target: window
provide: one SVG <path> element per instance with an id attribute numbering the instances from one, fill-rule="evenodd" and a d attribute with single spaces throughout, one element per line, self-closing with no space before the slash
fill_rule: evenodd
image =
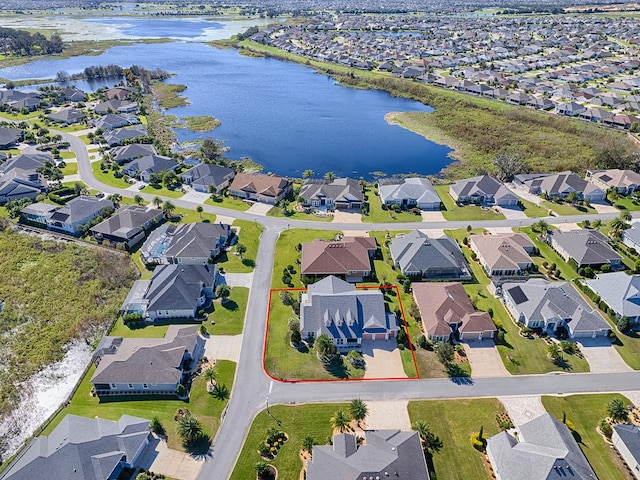
<path id="1" fill-rule="evenodd" d="M 117 388 L 116 387 L 116 384 L 112 384 L 114 383 L 110 384 L 110 388 L 113 389 Z"/>
<path id="2" fill-rule="evenodd" d="M 131 389 L 133 389 L 133 384 L 128 384 L 128 388 Z"/>
<path id="3" fill-rule="evenodd" d="M 148 386 L 145 382 L 145 384 L 143 384 L 143 388 L 146 389 L 148 388 Z"/>

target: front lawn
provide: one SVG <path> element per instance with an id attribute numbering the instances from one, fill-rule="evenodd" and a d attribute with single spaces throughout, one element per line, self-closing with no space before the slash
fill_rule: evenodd
<path id="1" fill-rule="evenodd" d="M 100 167 L 101 165 L 101 161 L 96 161 L 91 164 L 92 171 L 96 179 L 103 184 L 118 188 L 125 189 L 129 188 L 131 185 L 122 178 L 118 178 L 114 177 L 111 170 L 108 170 L 103 172 Z"/>
<path id="2" fill-rule="evenodd" d="M 213 303 L 213 309 L 208 318 L 209 322 L 205 324 L 208 332 L 213 335 L 237 335 L 242 333 L 249 293 L 249 288 L 235 286 L 231 290 L 231 294 L 226 302 L 221 302 L 217 301 Z"/>
<path id="3" fill-rule="evenodd" d="M 560 420 L 566 415 L 567 420 L 572 422 L 576 429 L 574 436 L 598 478 L 610 480 L 625 480 L 630 478 L 621 460 L 613 449 L 595 429 L 599 421 L 607 416 L 607 405 L 612 398 L 619 398 L 627 405 L 632 404 L 627 398 L 619 394 L 599 394 L 595 395 L 574 395 L 563 397 L 542 396 L 542 402 L 546 410 Z"/>
<path id="4" fill-rule="evenodd" d="M 95 416 L 111 420 L 117 420 L 124 414 L 135 416 L 151 420 L 155 415 L 159 418 L 168 435 L 168 446 L 173 449 L 184 451 L 184 447 L 176 429 L 177 424 L 174 418 L 177 408 L 188 408 L 191 412 L 202 424 L 206 433 L 213 439 L 219 427 L 221 414 L 228 401 L 234 379 L 236 364 L 230 361 L 218 360 L 217 365 L 219 391 L 226 390 L 227 394 L 217 395 L 206 393 L 206 381 L 201 374 L 193 383 L 189 400 L 185 401 L 160 397 L 146 399 L 142 396 L 130 397 L 116 397 L 108 398 L 102 401 L 90 395 L 91 387 L 90 380 L 95 370 L 94 365 L 89 369 L 67 407 L 61 410 L 46 427 L 42 434 L 47 435 L 56 427 L 65 415 L 72 414 L 94 418 Z"/>
<path id="5" fill-rule="evenodd" d="M 471 434 L 479 431 L 482 426 L 484 439 L 501 432 L 495 416 L 505 411 L 504 407 L 497 399 L 489 398 L 478 399 L 418 401 L 412 401 L 407 405 L 411 423 L 421 420 L 428 424 L 435 435 L 439 437 L 443 444 L 441 451 L 433 455 L 433 466 L 438 480 L 445 480 L 490 479 L 489 475 L 484 465 L 482 453 L 476 450 L 472 445 L 470 439 Z"/>
<path id="6" fill-rule="evenodd" d="M 154 186 L 149 184 L 139 191 L 145 193 L 162 197 L 177 198 L 184 196 L 184 192 L 180 189 L 175 190 L 160 186 Z"/>
<path id="7" fill-rule="evenodd" d="M 540 206 L 526 200 L 520 198 L 520 202 L 523 210 L 526 216 L 530 218 L 543 217 L 549 216 L 548 210 Z"/>
<path id="8" fill-rule="evenodd" d="M 290 345 L 291 332 L 288 327 L 288 319 L 296 317 L 290 306 L 286 306 L 282 303 L 279 291 L 271 291 L 269 318 L 267 334 L 268 335 L 265 358 L 265 369 L 274 377 L 286 380 L 331 380 L 355 378 L 360 378 L 364 376 L 365 370 L 352 368 L 348 360 L 326 369 L 318 358 L 314 349 L 305 347 L 297 349 Z M 296 299 L 299 292 L 291 291 L 291 293 Z"/>
<path id="9" fill-rule="evenodd" d="M 304 287 L 300 280 L 300 266 L 297 262 L 301 257 L 301 253 L 296 249 L 297 245 L 317 239 L 332 240 L 340 231 L 324 231 L 300 229 L 290 229 L 282 232 L 281 233 L 276 244 L 272 282 L 272 288 L 281 288 L 288 287 L 282 280 L 284 269 L 291 265 L 293 266 L 296 273 L 291 274 L 292 281 L 294 287 Z"/>
<path id="10" fill-rule="evenodd" d="M 615 201 L 614 205 L 617 209 L 621 210 L 636 211 L 640 210 L 640 203 L 634 203 L 633 198 L 629 196 L 625 197 L 620 197 Z"/>
<path id="11" fill-rule="evenodd" d="M 315 221 L 320 222 L 330 222 L 333 220 L 333 216 L 320 216 L 313 214 L 297 212 L 294 212 L 288 215 L 285 215 L 282 208 L 278 206 L 274 206 L 267 214 L 267 216 L 285 218 L 293 220 Z"/>
<path id="12" fill-rule="evenodd" d="M 254 467 L 256 463 L 262 460 L 257 450 L 257 445 L 266 438 L 266 431 L 273 426 L 284 432 L 288 435 L 288 439 L 280 449 L 275 459 L 271 463 L 278 469 L 278 478 L 285 480 L 299 479 L 303 465 L 299 455 L 305 436 L 311 436 L 317 445 L 327 445 L 327 440 L 332 434 L 330 423 L 331 416 L 338 410 L 348 411 L 348 404 L 344 403 L 334 404 L 309 404 L 294 406 L 272 405 L 269 410 L 273 418 L 264 410 L 255 417 L 245 441 L 232 474 L 231 480 L 247 480 L 256 478 Z M 279 427 L 273 417 L 282 422 Z"/>
<path id="13" fill-rule="evenodd" d="M 442 214 L 446 220 L 457 221 L 490 220 L 500 220 L 505 219 L 505 216 L 490 209 L 474 205 L 458 206 L 449 193 L 449 185 L 440 185 L 434 187 L 440 197 L 444 207 Z"/>
<path id="14" fill-rule="evenodd" d="M 597 214 L 597 211 L 592 207 L 588 207 L 579 205 L 573 206 L 568 203 L 557 203 L 545 200 L 541 202 L 541 206 L 545 208 L 553 211 L 559 216 L 583 215 L 592 214 Z"/>
<path id="15" fill-rule="evenodd" d="M 179 223 L 193 223 L 197 222 L 214 223 L 217 215 L 205 212 L 199 213 L 192 209 L 176 207 L 172 214 L 179 216 Z"/>
<path id="16" fill-rule="evenodd" d="M 247 273 L 252 272 L 255 266 L 260 238 L 263 228 L 259 223 L 243 220 L 235 220 L 232 225 L 239 228 L 237 244 L 242 244 L 247 248 L 241 259 L 235 252 L 235 246 L 228 252 L 223 252 L 216 262 L 218 266 L 228 272 L 243 273 Z"/>
<path id="17" fill-rule="evenodd" d="M 61 171 L 64 176 L 73 175 L 77 174 L 78 172 L 78 164 L 75 162 L 70 162 L 72 163 L 67 163 L 65 167 L 61 169 Z"/>
<path id="18" fill-rule="evenodd" d="M 223 196 L 219 195 L 214 198 L 216 199 L 208 198 L 205 202 L 205 204 L 219 207 L 241 211 L 247 211 L 250 207 L 248 203 L 244 201 L 228 196 Z"/>
<path id="19" fill-rule="evenodd" d="M 380 197 L 376 194 L 372 188 L 365 188 L 365 196 L 366 200 L 369 204 L 369 215 L 361 217 L 364 223 L 378 223 L 401 222 L 422 222 L 422 216 L 403 211 L 396 212 L 392 210 L 383 210 Z"/>

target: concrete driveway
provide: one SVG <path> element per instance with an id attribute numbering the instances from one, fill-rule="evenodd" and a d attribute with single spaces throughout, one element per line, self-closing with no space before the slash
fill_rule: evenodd
<path id="1" fill-rule="evenodd" d="M 238 335 L 212 335 L 206 340 L 205 349 L 205 355 L 210 359 L 230 360 L 237 363 L 239 358 L 243 334 Z"/>
<path id="2" fill-rule="evenodd" d="M 424 222 L 434 222 L 443 221 L 445 220 L 443 215 L 441 211 L 421 211 L 421 215 L 423 223 Z"/>
<path id="3" fill-rule="evenodd" d="M 498 207 L 499 211 L 509 220 L 517 220 L 524 219 L 528 218 L 522 209 L 518 206 L 501 206 L 503 207 Z"/>
<path id="4" fill-rule="evenodd" d="M 234 273 L 227 272 L 219 275 L 219 282 L 228 285 L 232 287 L 242 287 L 251 288 L 253 277 L 253 272 L 249 273 Z"/>
<path id="5" fill-rule="evenodd" d="M 537 205 L 539 205 L 542 201 L 541 197 L 533 194 L 529 193 L 521 188 L 515 187 L 513 183 L 506 183 L 505 185 L 508 190 L 515 195 Z"/>
<path id="6" fill-rule="evenodd" d="M 362 346 L 362 351 L 366 364 L 366 370 L 364 378 L 374 378 L 378 379 L 395 378 L 407 378 L 403 368 L 399 350 L 397 348 L 397 342 L 394 338 L 386 341 L 382 340 L 374 341 L 363 341 Z"/>
<path id="7" fill-rule="evenodd" d="M 258 202 L 254 202 L 254 203 L 246 212 L 248 213 L 262 216 L 266 216 L 266 215 L 273 207 L 273 205 Z"/>
<path id="8" fill-rule="evenodd" d="M 188 201 L 193 203 L 202 204 L 208 199 L 210 195 L 208 193 L 200 192 L 190 189 L 181 197 L 181 200 Z"/>
<path id="9" fill-rule="evenodd" d="M 597 338 L 593 339 L 581 339 L 578 343 L 581 351 L 588 362 L 592 373 L 611 373 L 628 372 L 632 370 L 623 360 L 613 346 L 608 338 Z"/>
<path id="10" fill-rule="evenodd" d="M 503 404 L 513 423 L 517 427 L 534 419 L 545 414 L 546 411 L 541 401 L 541 396 L 510 396 L 508 397 L 498 397 L 498 400 Z"/>
<path id="11" fill-rule="evenodd" d="M 498 377 L 511 376 L 506 369 L 492 339 L 485 340 L 475 340 L 462 343 L 472 369 L 472 377 Z"/>
<path id="12" fill-rule="evenodd" d="M 411 430 L 411 423 L 407 408 L 409 402 L 405 400 L 396 400 L 394 401 L 366 401 L 369 412 L 365 421 L 367 429 L 376 430 L 394 429 Z"/>
<path id="13" fill-rule="evenodd" d="M 356 212 L 335 210 L 333 217 L 332 223 L 362 223 L 362 216 L 360 212 Z"/>
<path id="14" fill-rule="evenodd" d="M 620 211 L 606 201 L 602 201 L 600 202 L 592 202 L 591 205 L 597 212 L 598 214 L 611 213 L 617 213 Z"/>
<path id="15" fill-rule="evenodd" d="M 194 480 L 197 476 L 204 461 L 195 458 L 186 453 L 173 450 L 168 448 L 165 440 L 160 439 L 154 435 L 140 459 L 137 466 L 146 470 L 180 480 Z"/>
<path id="16" fill-rule="evenodd" d="M 444 229 L 421 229 L 423 228 L 419 229 L 420 232 L 425 234 L 431 238 L 441 238 L 445 236 Z"/>

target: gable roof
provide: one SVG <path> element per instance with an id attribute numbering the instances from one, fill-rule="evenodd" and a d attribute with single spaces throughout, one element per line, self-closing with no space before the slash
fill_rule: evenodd
<path id="1" fill-rule="evenodd" d="M 18 142 L 22 137 L 24 132 L 20 129 L 12 128 L 0 127 L 0 146 L 4 146 L 12 144 Z"/>
<path id="2" fill-rule="evenodd" d="M 175 229 L 171 229 L 172 225 L 168 225 L 160 231 L 169 236 L 169 238 L 164 255 L 169 258 L 207 258 L 211 256 L 212 252 L 225 245 L 231 233 L 231 226 L 227 224 L 217 223 L 207 223 L 197 222 L 195 223 L 177 225 Z"/>
<path id="3" fill-rule="evenodd" d="M 235 177 L 229 188 L 230 190 L 241 191 L 275 198 L 281 194 L 290 184 L 289 180 L 278 176 L 271 175 L 238 173 Z"/>
<path id="4" fill-rule="evenodd" d="M 341 202 L 360 202 L 364 201 L 364 194 L 361 186 L 358 181 L 350 178 L 337 178 L 330 182 L 325 180 L 313 179 L 306 179 L 300 190 L 299 194 L 307 203 L 313 199 L 328 198 L 333 199 L 336 203 Z"/>
<path id="5" fill-rule="evenodd" d="M 65 109 L 61 109 L 60 111 L 46 115 L 47 118 L 56 121 L 66 123 L 73 123 L 85 118 L 86 116 L 82 111 L 74 108 L 69 108 Z"/>
<path id="6" fill-rule="evenodd" d="M 178 165 L 176 161 L 169 157 L 152 154 L 153 155 L 145 155 L 135 159 L 127 163 L 123 166 L 123 170 L 148 174 L 161 172 L 162 171 L 175 169 Z"/>
<path id="7" fill-rule="evenodd" d="M 534 175 L 536 174 L 527 175 L 527 179 L 523 183 L 532 188 L 537 188 L 551 196 L 564 196 L 571 192 L 588 195 L 596 192 L 605 194 L 601 189 L 594 184 L 583 179 L 573 172 L 569 171 L 558 173 Z"/>
<path id="8" fill-rule="evenodd" d="M 531 264 L 532 260 L 525 248 L 534 248 L 533 242 L 525 235 L 521 233 L 486 235 L 470 235 L 470 241 L 484 261 L 491 270 L 520 270 L 522 264 Z"/>
<path id="9" fill-rule="evenodd" d="M 54 212 L 49 219 L 69 224 L 77 223 L 86 219 L 92 217 L 106 208 L 113 208 L 114 206 L 111 200 L 82 195 L 71 200 L 63 207 Z"/>
<path id="10" fill-rule="evenodd" d="M 117 422 L 98 418 L 88 418 L 67 414 L 49 436 L 36 437 L 16 458 L 1 477 L 6 480 L 30 480 L 45 477 L 49 480 L 67 480 L 71 478 L 82 480 L 103 480 L 109 477 L 124 457 L 126 462 L 131 462 L 140 449 L 145 445 L 150 432 L 148 420 L 123 414 Z"/>
<path id="11" fill-rule="evenodd" d="M 610 263 L 613 261 L 619 261 L 621 258 L 609 244 L 606 237 L 600 231 L 585 229 L 568 231 L 551 230 L 547 233 L 551 238 L 555 242 L 580 265 L 596 265 Z"/>
<path id="12" fill-rule="evenodd" d="M 610 187 L 617 187 L 615 188 L 634 186 L 640 186 L 640 175 L 632 170 L 610 169 L 606 170 L 598 170 L 589 172 L 591 177 L 600 181 Z"/>
<path id="13" fill-rule="evenodd" d="M 512 197 L 517 200 L 517 197 L 506 188 L 502 182 L 488 175 L 484 175 L 461 180 L 456 182 L 450 186 L 450 189 L 459 197 L 487 196 L 497 198 L 495 199 L 502 198 Z"/>
<path id="14" fill-rule="evenodd" d="M 456 242 L 449 237 L 436 238 L 432 239 L 425 233 L 415 230 L 405 235 L 393 238 L 390 247 L 391 255 L 395 263 L 399 265 L 402 272 L 424 272 L 428 269 L 440 270 L 445 269 L 452 269 L 457 271 L 459 275 L 469 275 L 468 266 L 460 249 Z"/>
<path id="15" fill-rule="evenodd" d="M 618 314 L 622 316 L 632 317 L 636 317 L 640 316 L 640 275 L 628 275 L 624 272 L 613 272 L 611 273 L 599 274 L 595 279 L 587 280 L 587 285 L 596 293 Z"/>
<path id="16" fill-rule="evenodd" d="M 111 236 L 126 239 L 132 238 L 143 230 L 143 226 L 152 219 L 162 215 L 164 213 L 159 209 L 148 209 L 147 207 L 130 205 L 122 207 L 118 210 L 116 214 L 91 228 L 91 232 L 96 233 L 100 233 Z"/>
<path id="17" fill-rule="evenodd" d="M 505 431 L 487 439 L 487 447 L 493 468 L 499 478 L 505 480 L 547 480 L 553 478 L 569 477 L 576 480 L 597 478 L 572 435 L 567 426 L 547 413 L 518 427 L 519 433 L 518 438 Z"/>
<path id="18" fill-rule="evenodd" d="M 15 156 L 0 164 L 0 173 L 6 173 L 15 168 L 19 168 L 25 170 L 35 170 L 42 167 L 47 161 L 54 162 L 50 153 L 42 153 L 26 153 Z"/>
<path id="19" fill-rule="evenodd" d="M 400 202 L 405 199 L 414 201 L 418 204 L 440 203 L 441 200 L 429 180 L 424 177 L 412 177 L 406 178 L 382 179 L 378 180 L 378 191 L 383 203 L 394 202 Z"/>
<path id="20" fill-rule="evenodd" d="M 367 443 L 358 446 L 354 435 L 348 434 L 341 434 L 333 437 L 333 445 L 327 446 L 313 446 L 314 455 L 307 465 L 307 480 L 322 480 L 330 478 L 344 480 L 360 480 L 364 478 L 386 478 L 390 476 L 400 479 L 423 480 L 430 480 L 425 459 L 417 432 L 411 431 L 389 430 L 382 430 L 376 431 L 370 430 L 365 433 Z"/>
<path id="21" fill-rule="evenodd" d="M 181 265 L 172 264 L 168 265 L 161 265 L 155 268 L 148 290 L 144 296 L 148 303 L 147 311 L 168 310 L 189 310 L 195 308 L 197 299 L 201 297 L 203 288 L 213 288 L 218 272 L 216 265 Z"/>
<path id="22" fill-rule="evenodd" d="M 151 144 L 131 144 L 127 145 L 113 148 L 110 152 L 113 157 L 115 161 L 120 162 L 141 157 L 145 155 L 153 154 L 153 155 L 157 154 L 155 147 Z"/>
<path id="23" fill-rule="evenodd" d="M 235 171 L 231 168 L 219 165 L 202 163 L 182 173 L 183 177 L 190 176 L 193 178 L 193 184 L 206 186 L 213 185 L 217 188 L 225 182 L 231 180 L 235 175 Z"/>
<path id="24" fill-rule="evenodd" d="M 375 237 L 345 237 L 339 241 L 328 241 L 317 239 L 311 242 L 307 242 L 302 245 L 301 274 L 306 275 L 335 274 L 347 274 L 352 271 L 371 271 L 370 252 L 376 250 L 377 246 Z"/>

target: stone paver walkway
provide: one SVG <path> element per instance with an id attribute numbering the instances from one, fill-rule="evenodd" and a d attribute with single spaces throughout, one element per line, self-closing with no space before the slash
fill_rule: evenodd
<path id="1" fill-rule="evenodd" d="M 374 430 L 394 429 L 411 430 L 411 424 L 407 408 L 409 401 L 401 400 L 396 401 L 370 401 L 366 402 L 369 410 L 369 413 L 366 419 L 366 428 Z"/>
<path id="2" fill-rule="evenodd" d="M 160 439 L 154 434 L 149 444 L 146 448 L 138 463 L 140 467 L 146 470 L 180 480 L 195 480 L 201 468 L 203 459 L 197 459 L 184 452 L 169 449 L 165 440 Z"/>
<path id="3" fill-rule="evenodd" d="M 594 339 L 581 339 L 578 344 L 582 353 L 589 364 L 591 373 L 609 373 L 628 372 L 632 370 L 624 361 L 613 346 L 608 338 L 598 338 Z"/>
<path id="4" fill-rule="evenodd" d="M 379 379 L 394 378 L 406 378 L 396 340 L 392 339 L 386 341 L 382 340 L 372 341 L 363 341 L 362 346 L 362 351 L 366 364 L 366 370 L 364 378 L 375 378 Z"/>
<path id="5" fill-rule="evenodd" d="M 254 202 L 254 203 L 247 211 L 247 213 L 264 216 L 273 208 L 273 205 L 258 202 Z"/>
<path id="6" fill-rule="evenodd" d="M 509 376 L 510 374 L 506 369 L 492 339 L 487 340 L 476 340 L 462 343 L 472 369 L 472 377 L 500 377 Z"/>
<path id="7" fill-rule="evenodd" d="M 541 396 L 526 396 L 520 397 L 514 396 L 512 397 L 498 397 L 498 400 L 503 404 L 513 423 L 517 427 L 547 413 L 541 401 Z"/>
<path id="8" fill-rule="evenodd" d="M 240 350 L 242 342 L 242 335 L 213 335 L 206 340 L 205 349 L 205 354 L 210 360 L 214 359 L 219 360 L 230 360 L 237 363 L 239 358 Z"/>

